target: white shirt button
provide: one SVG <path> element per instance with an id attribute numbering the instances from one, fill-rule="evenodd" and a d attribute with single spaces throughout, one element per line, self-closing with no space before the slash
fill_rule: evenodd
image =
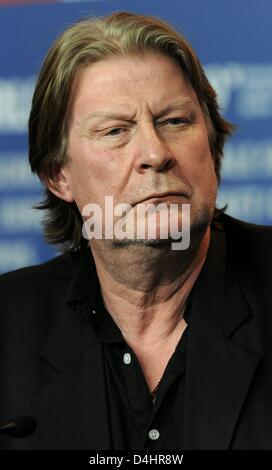
<path id="1" fill-rule="evenodd" d="M 151 429 L 148 434 L 149 438 L 152 440 L 156 440 L 158 439 L 160 435 L 159 431 L 155 429 Z"/>
<path id="2" fill-rule="evenodd" d="M 123 357 L 123 362 L 128 365 L 129 364 L 131 363 L 131 354 L 129 353 L 125 353 Z"/>

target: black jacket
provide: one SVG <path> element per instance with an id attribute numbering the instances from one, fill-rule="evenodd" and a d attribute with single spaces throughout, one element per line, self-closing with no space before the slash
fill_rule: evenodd
<path id="1" fill-rule="evenodd" d="M 207 258 L 200 274 L 191 312 L 185 399 L 185 449 L 272 449 L 272 229 L 244 223 L 225 215 L 221 217 L 224 231 L 214 231 Z M 101 372 L 103 367 L 102 349 L 90 323 L 85 321 L 78 308 L 87 308 L 85 304 L 70 301 L 76 273 L 86 253 L 75 253 L 58 257 L 44 264 L 11 272 L 0 277 L 0 423 L 17 415 L 25 414 L 34 416 L 38 425 L 36 433 L 20 440 L 0 435 L 0 449 L 111 449 L 108 408 L 104 376 Z"/>

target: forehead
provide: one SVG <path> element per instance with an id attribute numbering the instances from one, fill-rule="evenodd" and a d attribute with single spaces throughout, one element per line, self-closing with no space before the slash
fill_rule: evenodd
<path id="1" fill-rule="evenodd" d="M 195 92 L 178 64 L 171 58 L 158 53 L 147 53 L 140 57 L 136 56 L 115 57 L 85 66 L 77 72 L 72 88 L 71 99 L 73 111 L 83 114 L 98 110 L 105 107 L 110 108 L 115 107 L 128 111 L 136 106 L 147 106 L 156 113 L 160 111 L 160 107 L 166 105 L 168 101 L 174 102 L 177 98 L 188 102 L 188 98 L 198 106 L 198 101 Z"/>

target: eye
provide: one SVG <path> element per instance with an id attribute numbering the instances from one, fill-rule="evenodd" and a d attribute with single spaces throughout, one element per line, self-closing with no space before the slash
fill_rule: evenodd
<path id="1" fill-rule="evenodd" d="M 123 131 L 123 129 L 121 128 L 114 128 L 112 129 L 105 134 L 107 136 L 116 136 L 120 135 L 120 132 L 118 131 Z"/>
<path id="2" fill-rule="evenodd" d="M 176 117 L 178 118 L 170 118 L 163 122 L 162 124 L 170 124 L 176 126 L 188 124 L 189 120 L 184 118 L 180 118 Z"/>

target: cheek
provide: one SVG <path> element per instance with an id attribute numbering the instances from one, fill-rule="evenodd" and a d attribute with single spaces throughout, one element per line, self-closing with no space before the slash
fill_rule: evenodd
<path id="1" fill-rule="evenodd" d="M 77 206 L 81 212 L 84 205 L 91 203 L 96 203 L 102 206 L 104 203 L 104 195 L 114 195 L 115 189 L 117 185 L 114 175 L 118 174 L 111 160 L 102 152 L 94 154 L 90 151 L 85 151 L 78 149 L 78 153 L 73 153 L 72 163 L 70 167 L 70 183 L 75 201 Z"/>
<path id="2" fill-rule="evenodd" d="M 200 188 L 206 185 L 214 186 L 216 183 L 216 176 L 214 166 L 214 162 L 211 153 L 208 140 L 206 136 L 201 138 L 195 139 L 193 145 L 191 142 L 183 152 L 186 157 L 187 162 L 186 169 L 187 177 L 189 181 L 194 187 L 194 189 Z"/>

